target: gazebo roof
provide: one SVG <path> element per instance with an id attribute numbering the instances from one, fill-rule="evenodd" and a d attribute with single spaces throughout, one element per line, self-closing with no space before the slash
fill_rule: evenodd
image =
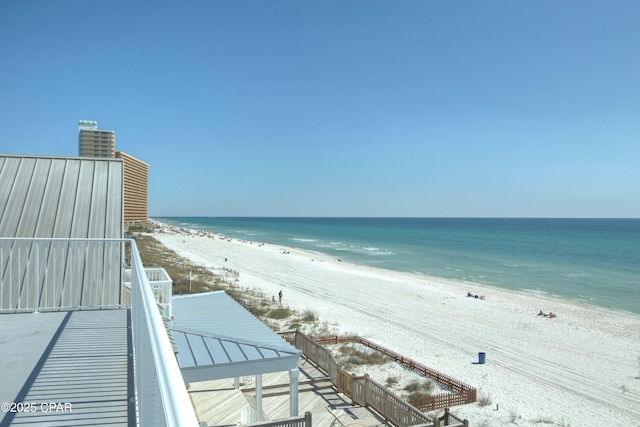
<path id="1" fill-rule="evenodd" d="M 230 297 L 223 291 L 180 296 L 174 296 L 172 300 L 174 319 L 171 323 L 170 327 L 178 352 L 177 357 L 185 382 L 193 382 L 285 371 L 297 368 L 301 351 L 294 348 Z"/>

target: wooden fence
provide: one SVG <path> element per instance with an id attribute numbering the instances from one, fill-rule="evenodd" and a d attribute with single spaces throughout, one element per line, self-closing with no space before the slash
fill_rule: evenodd
<path id="1" fill-rule="evenodd" d="M 361 337 L 354 336 L 353 340 L 366 346 L 376 350 L 392 358 L 397 362 L 406 368 L 412 370 L 418 374 L 432 379 L 450 391 L 441 394 L 410 400 L 410 403 L 424 412 L 442 408 L 475 402 L 477 398 L 477 393 L 476 389 L 441 372 L 429 368 L 409 358 L 405 357 L 386 348 Z"/>
<path id="2" fill-rule="evenodd" d="M 347 342 L 357 342 L 380 352 L 386 355 L 406 368 L 412 370 L 418 374 L 432 379 L 450 391 L 436 395 L 410 400 L 410 403 L 417 408 L 425 412 L 448 407 L 471 403 L 477 401 L 477 393 L 476 389 L 441 372 L 429 368 L 413 360 L 375 343 L 356 335 L 336 336 L 338 335 L 330 335 L 326 336 L 316 336 L 310 337 L 314 342 L 324 345 L 329 345 Z M 295 336 L 296 332 L 289 332 L 290 338 L 284 338 L 289 339 Z"/>
<path id="3" fill-rule="evenodd" d="M 327 373 L 333 385 L 342 393 L 351 399 L 353 404 L 367 406 L 379 413 L 385 420 L 398 427 L 419 426 L 425 426 L 438 427 L 442 425 L 453 426 L 468 426 L 468 422 L 454 416 L 446 409 L 443 417 L 432 419 L 425 414 L 426 410 L 415 406 L 412 402 L 407 402 L 383 386 L 371 379 L 367 375 L 359 377 L 344 371 L 328 349 L 324 345 L 356 341 L 382 352 L 396 354 L 386 349 L 357 336 L 335 336 L 309 337 L 298 331 L 279 334 L 285 339 L 303 352 L 306 357 Z M 444 396 L 451 393 L 435 396 L 427 405 L 436 406 L 427 410 L 446 408 L 448 401 Z M 462 385 L 467 386 L 442 374 L 437 373 L 449 383 L 456 382 L 456 386 Z M 422 373 L 426 372 L 435 373 L 420 365 L 416 372 Z"/>

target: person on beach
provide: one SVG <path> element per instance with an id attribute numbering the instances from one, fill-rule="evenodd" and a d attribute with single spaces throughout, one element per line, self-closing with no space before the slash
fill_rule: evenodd
<path id="1" fill-rule="evenodd" d="M 547 314 L 540 310 L 540 313 L 539 311 L 538 316 L 541 316 L 551 318 L 556 318 L 557 315 L 552 312 L 550 312 Z"/>
<path id="2" fill-rule="evenodd" d="M 280 290 L 278 296 L 279 294 L 279 303 L 282 304 L 282 298 L 283 294 L 282 290 Z"/>

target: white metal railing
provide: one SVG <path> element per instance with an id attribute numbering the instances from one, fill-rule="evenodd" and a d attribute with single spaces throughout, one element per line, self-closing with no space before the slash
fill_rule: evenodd
<path id="1" fill-rule="evenodd" d="M 162 316 L 167 319 L 172 319 L 172 288 L 173 282 L 166 271 L 161 267 L 145 267 L 144 269 L 151 289 L 156 300 L 162 312 Z M 131 287 L 131 272 L 128 268 L 124 273 L 124 286 L 130 289 Z"/>
<path id="2" fill-rule="evenodd" d="M 32 312 L 63 309 L 68 310 L 99 308 L 117 308 L 121 306 L 121 283 L 124 239 L 48 239 L 26 238 L 0 238 L 0 312 L 12 312 L 23 311 Z"/>
<path id="3" fill-rule="evenodd" d="M 125 264 L 125 245 L 130 244 L 131 310 L 136 410 L 136 423 L 141 426 L 198 426 L 197 419 L 159 311 L 158 306 L 134 241 L 129 239 L 54 239 L 0 238 L 0 312 L 5 312 L 118 308 L 124 307 L 123 296 L 123 280 Z"/>
<path id="4" fill-rule="evenodd" d="M 133 339 L 134 345 L 134 365 L 139 426 L 197 426 L 198 422 L 162 320 L 156 302 L 134 241 L 131 239 L 131 275 Z"/>

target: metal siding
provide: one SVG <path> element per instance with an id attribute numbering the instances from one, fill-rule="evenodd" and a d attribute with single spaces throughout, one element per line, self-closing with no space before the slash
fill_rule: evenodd
<path id="1" fill-rule="evenodd" d="M 3 224 L 3 237 L 21 237 L 17 234 L 19 227 L 19 223 L 22 211 L 24 207 L 24 201 L 26 197 L 26 189 L 23 189 L 24 185 L 24 180 L 22 178 L 24 174 L 21 167 L 20 159 L 16 159 L 8 165 L 7 178 L 3 177 L 2 186 L 7 186 L 8 192 L 6 195 L 6 206 L 0 219 Z"/>
<path id="2" fill-rule="evenodd" d="M 64 189 L 64 180 L 68 162 L 56 162 L 54 161 L 50 170 L 49 177 L 47 181 L 47 189 L 44 198 L 43 203 L 47 208 L 51 217 L 47 220 L 40 221 L 41 225 L 41 233 L 43 236 L 48 234 L 52 237 L 57 237 L 68 236 L 60 232 L 65 229 L 62 224 L 61 217 L 65 217 L 63 213 L 69 207 L 62 204 Z"/>
<path id="3" fill-rule="evenodd" d="M 89 206 L 88 225 L 88 237 L 103 237 L 105 224 L 104 217 L 104 212 L 108 197 L 106 191 L 106 164 L 103 162 L 95 161 L 93 162 L 91 194 L 89 200 Z"/>
<path id="4" fill-rule="evenodd" d="M 31 237 L 39 234 L 40 224 L 45 222 L 38 221 L 44 214 L 48 212 L 48 207 L 43 204 L 45 193 L 46 195 L 48 181 L 48 177 L 51 167 L 51 159 L 37 159 L 34 168 L 26 206 L 30 209 L 37 213 L 36 219 L 33 221 L 31 229 L 24 231 Z M 48 220 L 46 223 L 50 223 Z"/>
<path id="5" fill-rule="evenodd" d="M 110 161 L 109 165 L 107 194 L 108 200 L 106 211 L 106 227 L 105 229 L 106 237 L 120 238 L 124 235 L 123 222 L 124 209 L 123 190 L 123 177 L 124 163 L 121 161 Z"/>
<path id="6" fill-rule="evenodd" d="M 94 167 L 95 165 L 91 202 L 90 223 L 90 237 L 121 237 L 122 223 L 121 215 L 123 202 L 122 201 L 122 176 L 123 170 L 121 161 L 106 160 L 94 160 Z"/>
<path id="7" fill-rule="evenodd" d="M 38 164 L 37 159 L 25 159 L 20 168 L 20 176 L 18 176 L 19 186 L 17 190 L 24 193 L 24 200 L 22 206 L 22 211 L 16 208 L 13 212 L 20 215 L 18 222 L 18 227 L 15 234 L 19 237 L 34 237 L 38 218 L 37 214 L 40 210 L 43 190 L 41 186 L 38 185 L 36 172 Z"/>
<path id="8" fill-rule="evenodd" d="M 13 176 L 10 171 L 11 165 L 5 157 L 0 157 L 0 218 L 4 216 L 4 212 L 7 206 L 8 197 L 10 193 L 10 187 L 7 183 L 9 179 Z M 2 227 L 2 223 L 0 220 L 0 236 L 4 236 Z"/>
<path id="9" fill-rule="evenodd" d="M 119 159 L 91 159 L 58 157 L 16 156 L 0 156 L 0 237 L 26 237 L 121 238 L 123 234 L 123 162 Z"/>
<path id="10" fill-rule="evenodd" d="M 79 174 L 77 178 L 77 188 L 75 198 L 75 205 L 72 224 L 71 237 L 95 237 L 90 234 L 89 226 L 91 211 L 91 198 L 93 194 L 92 189 L 93 188 L 94 168 L 93 160 L 88 160 L 80 163 Z"/>
<path id="11" fill-rule="evenodd" d="M 55 220 L 55 216 L 57 209 L 57 199 L 59 198 L 61 181 L 61 175 L 56 173 L 58 168 L 54 167 L 54 162 L 50 159 L 40 159 L 37 166 L 40 170 L 35 173 L 38 178 L 37 183 L 42 193 L 39 204 L 38 219 L 34 232 L 34 236 L 53 236 Z M 52 217 L 52 219 L 44 220 L 45 217 Z"/>
<path id="12" fill-rule="evenodd" d="M 27 156 L 0 156 L 0 237 L 68 238 L 121 238 L 123 234 L 123 165 L 122 160 Z M 59 244 L 55 251 L 45 244 L 40 249 L 41 275 L 61 281 L 56 295 L 41 293 L 46 301 L 77 301 L 82 294 L 82 302 L 90 301 L 108 305 L 116 303 L 120 293 L 114 291 L 113 286 L 119 287 L 121 281 L 122 245 L 105 244 L 88 250 L 80 249 L 77 243 L 67 243 L 61 248 Z M 23 271 L 34 253 L 32 248 L 21 248 L 19 257 L 14 253 L 14 261 Z M 0 261 L 6 264 L 10 254 L 4 253 Z M 29 290 L 23 286 L 19 294 Z M 93 263 L 82 262 L 88 259 Z"/>
<path id="13" fill-rule="evenodd" d="M 58 203 L 57 215 L 53 219 L 55 222 L 54 237 L 72 237 L 72 229 L 74 217 L 75 201 L 77 190 L 78 180 L 78 176 L 80 165 L 80 161 L 68 160 L 64 165 L 60 195 Z"/>

